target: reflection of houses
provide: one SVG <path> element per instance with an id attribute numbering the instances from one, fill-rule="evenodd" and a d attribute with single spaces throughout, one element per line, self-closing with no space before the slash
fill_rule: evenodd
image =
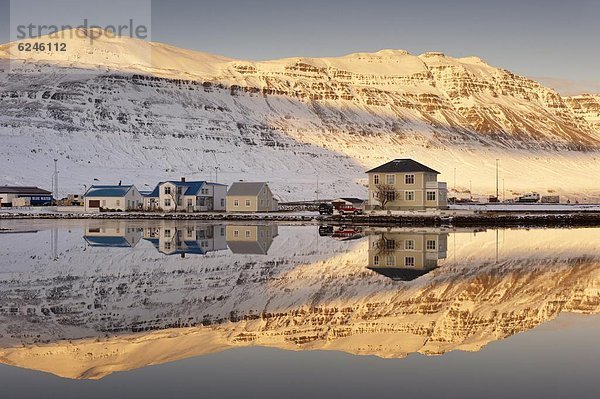
<path id="1" fill-rule="evenodd" d="M 191 212 L 206 211 L 220 211 L 225 210 L 225 199 L 227 191 L 227 186 L 222 184 L 206 182 L 207 181 L 187 181 L 183 177 L 180 181 L 168 181 L 160 182 L 151 193 L 144 195 L 144 209 L 148 210 L 181 211 Z"/>
<path id="2" fill-rule="evenodd" d="M 447 183 L 437 181 L 439 172 L 411 159 L 396 159 L 366 172 L 369 180 L 369 193 L 367 209 L 377 209 L 381 207 L 382 199 L 386 199 L 385 208 L 389 210 L 402 210 L 436 208 L 447 208 Z"/>
<path id="3" fill-rule="evenodd" d="M 206 254 L 207 252 L 223 250 L 227 248 L 225 226 L 219 225 L 204 225 L 188 224 L 190 225 L 172 223 L 159 226 L 144 228 L 143 238 L 153 244 L 159 252 L 169 255 L 176 254 Z"/>
<path id="4" fill-rule="evenodd" d="M 120 222 L 115 225 L 112 223 L 86 227 L 85 231 L 84 238 L 88 245 L 96 247 L 133 247 L 140 241 L 142 234 L 142 229 L 135 227 L 128 227 L 124 222 Z"/>
<path id="5" fill-rule="evenodd" d="M 273 240 L 278 234 L 278 229 L 277 225 L 228 225 L 226 229 L 227 245 L 232 253 L 241 254 L 267 254 Z"/>
<path id="6" fill-rule="evenodd" d="M 369 234 L 369 264 L 368 268 L 387 277 L 397 280 L 409 281 L 424 275 L 438 266 L 438 260 L 446 258 L 447 254 L 447 243 L 448 233 L 439 231 L 424 232 L 414 231 L 390 231 Z"/>
<path id="7" fill-rule="evenodd" d="M 134 185 L 93 185 L 88 189 L 84 195 L 84 199 L 85 211 L 99 211 L 100 209 L 126 211 L 127 210 L 134 210 L 138 209 L 142 203 L 142 196 Z"/>

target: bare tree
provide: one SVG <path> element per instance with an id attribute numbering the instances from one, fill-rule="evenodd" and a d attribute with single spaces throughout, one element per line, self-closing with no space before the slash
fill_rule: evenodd
<path id="1" fill-rule="evenodd" d="M 375 186 L 375 192 L 374 190 L 375 197 L 378 201 L 384 210 L 387 204 L 387 203 L 396 199 L 397 195 L 397 191 L 394 185 L 388 184 L 379 184 Z"/>

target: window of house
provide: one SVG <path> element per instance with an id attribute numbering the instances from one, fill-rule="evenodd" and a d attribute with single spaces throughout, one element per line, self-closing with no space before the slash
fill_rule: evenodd
<path id="1" fill-rule="evenodd" d="M 391 185 L 395 185 L 396 180 L 395 179 L 395 175 L 386 175 L 386 184 Z"/>
<path id="2" fill-rule="evenodd" d="M 436 192 L 434 191 L 427 191 L 426 193 L 426 197 L 427 201 L 435 201 L 436 199 Z"/>
<path id="3" fill-rule="evenodd" d="M 380 183 L 379 176 L 380 175 L 374 175 L 373 180 L 375 185 L 378 185 Z"/>
<path id="4" fill-rule="evenodd" d="M 220 202 L 221 207 L 225 206 L 225 199 L 221 199 Z"/>
<path id="5" fill-rule="evenodd" d="M 385 194 L 386 200 L 389 201 L 395 201 L 396 197 L 396 192 L 394 191 L 386 191 Z"/>
<path id="6" fill-rule="evenodd" d="M 171 242 L 165 242 L 165 250 L 170 250 L 171 248 Z"/>
<path id="7" fill-rule="evenodd" d="M 415 192 L 413 191 L 405 191 L 405 200 L 408 201 L 414 201 L 415 199 Z"/>
<path id="8" fill-rule="evenodd" d="M 171 230 L 169 229 L 165 229 L 164 232 L 164 234 L 166 238 L 170 238 L 171 236 Z"/>
<path id="9" fill-rule="evenodd" d="M 237 207 L 239 206 L 239 200 L 234 200 L 234 206 Z"/>
<path id="10" fill-rule="evenodd" d="M 116 206 L 120 206 L 120 200 L 116 200 Z"/>
<path id="11" fill-rule="evenodd" d="M 187 231 L 187 236 L 189 237 L 193 237 L 194 229 L 192 228 L 188 228 Z"/>
<path id="12" fill-rule="evenodd" d="M 415 248 L 415 241 L 413 240 L 405 240 L 405 250 L 414 250 Z"/>
<path id="13" fill-rule="evenodd" d="M 166 195 L 170 195 L 171 193 L 171 188 L 170 186 L 166 186 L 165 188 L 164 186 L 164 192 Z"/>
<path id="14" fill-rule="evenodd" d="M 234 230 L 234 237 L 239 237 L 239 231 L 238 230 Z"/>
<path id="15" fill-rule="evenodd" d="M 251 232 L 248 230 L 245 231 L 245 236 L 246 238 L 250 238 Z"/>
<path id="16" fill-rule="evenodd" d="M 177 187 L 177 194 L 180 195 L 182 194 L 182 187 Z"/>
<path id="17" fill-rule="evenodd" d="M 379 256 L 377 255 L 375 255 L 373 259 L 373 262 L 375 266 L 379 265 Z"/>
<path id="18" fill-rule="evenodd" d="M 429 250 L 435 250 L 436 248 L 436 240 L 427 240 L 426 243 L 426 249 Z"/>
<path id="19" fill-rule="evenodd" d="M 391 250 L 395 249 L 395 240 L 392 240 L 390 239 L 385 241 L 386 249 Z"/>
<path id="20" fill-rule="evenodd" d="M 408 267 L 414 267 L 415 265 L 415 258 L 413 257 L 405 257 L 405 266 Z"/>
<path id="21" fill-rule="evenodd" d="M 388 255 L 386 258 L 386 266 L 394 266 L 395 264 L 395 257 L 392 255 Z"/>
<path id="22" fill-rule="evenodd" d="M 410 185 L 415 184 L 415 175 L 413 174 L 406 174 L 405 177 L 405 184 Z"/>
<path id="23" fill-rule="evenodd" d="M 223 226 L 220 230 L 220 235 L 223 236 L 225 235 L 225 229 Z"/>
<path id="24" fill-rule="evenodd" d="M 245 200 L 245 205 L 246 207 L 250 207 L 251 201 L 249 200 Z"/>
<path id="25" fill-rule="evenodd" d="M 169 199 L 165 199 L 164 202 L 164 206 L 166 207 L 170 207 L 171 205 L 171 200 Z"/>

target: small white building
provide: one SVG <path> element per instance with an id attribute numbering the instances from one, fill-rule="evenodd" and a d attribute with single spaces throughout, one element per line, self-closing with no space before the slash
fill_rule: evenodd
<path id="1" fill-rule="evenodd" d="M 114 210 L 118 211 L 135 210 L 140 209 L 142 204 L 142 196 L 134 185 L 93 185 L 88 189 L 84 195 L 84 206 L 86 212 L 93 212 L 103 210 Z"/>
<path id="2" fill-rule="evenodd" d="M 181 211 L 190 212 L 213 211 L 224 211 L 227 189 L 227 185 L 203 181 L 187 181 L 183 178 L 179 181 L 165 181 L 158 183 L 152 192 L 144 196 L 144 210 L 162 210 L 168 212 Z"/>

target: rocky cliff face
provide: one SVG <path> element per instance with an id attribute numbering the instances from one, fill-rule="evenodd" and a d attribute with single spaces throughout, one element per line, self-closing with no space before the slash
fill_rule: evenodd
<path id="1" fill-rule="evenodd" d="M 413 157 L 442 171 L 447 180 L 455 167 L 482 192 L 492 186 L 488 173 L 494 174 L 489 159 L 502 158 L 506 177 L 517 174 L 511 190 L 560 190 L 571 193 L 590 192 L 582 163 L 591 163 L 600 147 L 595 98 L 565 98 L 534 81 L 489 65 L 477 57 L 453 58 L 440 53 L 426 53 L 416 57 L 401 50 L 385 50 L 375 53 L 359 53 L 337 58 L 294 58 L 261 62 L 235 60 L 156 44 L 101 36 L 91 47 L 86 40 L 70 39 L 67 53 L 18 53 L 16 43 L 0 46 L 0 134 L 6 144 L 1 150 L 4 180 L 16 183 L 21 175 L 30 183 L 38 176 L 22 166 L 32 163 L 44 170 L 52 158 L 58 157 L 69 173 L 65 183 L 69 189 L 90 183 L 91 178 L 107 179 L 116 172 L 139 185 L 152 184 L 159 179 L 184 174 L 207 178 L 218 164 L 223 178 L 229 181 L 257 178 L 272 181 L 284 199 L 301 199 L 314 190 L 314 175 L 322 176 L 324 194 L 338 197 L 340 193 L 364 196 L 363 170 L 394 157 Z M 560 187 L 547 187 L 553 173 L 564 177 Z"/>
<path id="2" fill-rule="evenodd" d="M 576 115 L 587 121 L 596 131 L 600 130 L 600 95 L 596 95 L 584 94 L 585 95 L 574 96 L 565 98 L 566 102 Z"/>

